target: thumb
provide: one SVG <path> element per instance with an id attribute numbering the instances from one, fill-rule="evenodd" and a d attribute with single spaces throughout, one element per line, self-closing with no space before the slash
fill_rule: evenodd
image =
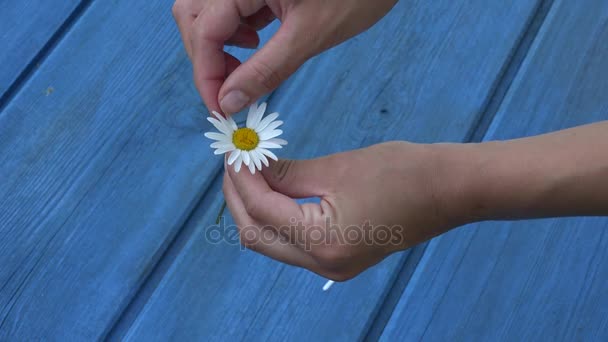
<path id="1" fill-rule="evenodd" d="M 219 93 L 219 103 L 223 113 L 230 114 L 238 112 L 258 99 L 276 88 L 291 75 L 311 56 L 310 49 L 303 46 L 305 40 L 297 37 L 293 29 L 287 23 L 283 23 L 273 37 L 257 52 L 249 59 L 235 69 L 224 82 Z"/>
<path id="2" fill-rule="evenodd" d="M 336 172 L 337 168 L 332 165 L 336 163 L 329 157 L 309 160 L 288 160 L 282 159 L 276 162 L 272 161 L 269 167 L 262 170 L 262 173 L 268 184 L 273 190 L 293 198 L 323 197 L 329 194 L 336 185 L 337 181 Z"/>

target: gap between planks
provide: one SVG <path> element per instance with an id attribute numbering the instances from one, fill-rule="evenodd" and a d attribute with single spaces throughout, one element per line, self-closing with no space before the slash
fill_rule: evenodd
<path id="1" fill-rule="evenodd" d="M 13 82 L 0 97 L 0 116 L 8 104 L 20 91 L 27 82 L 33 75 L 38 68 L 42 65 L 49 55 L 51 55 L 55 48 L 70 31 L 90 6 L 93 2 L 93 0 L 81 0 L 80 2 L 58 28 L 55 32 L 26 65 Z"/>
<path id="2" fill-rule="evenodd" d="M 541 0 L 522 33 L 518 41 L 497 78 L 487 99 L 480 112 L 478 120 L 471 128 L 465 140 L 466 143 L 481 142 L 486 134 L 515 78 L 519 72 L 524 61 L 527 57 L 540 29 L 553 5 L 554 0 Z M 382 334 L 391 317 L 402 294 L 408 285 L 410 279 L 426 251 L 429 242 L 412 248 L 412 253 L 403 260 L 403 265 L 394 280 L 384 300 L 379 307 L 375 318 L 363 338 L 367 341 L 378 340 Z"/>

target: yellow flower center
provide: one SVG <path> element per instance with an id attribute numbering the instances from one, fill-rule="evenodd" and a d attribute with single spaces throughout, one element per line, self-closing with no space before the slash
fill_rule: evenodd
<path id="1" fill-rule="evenodd" d="M 255 149 L 258 145 L 260 140 L 258 135 L 253 129 L 247 128 L 240 128 L 235 131 L 232 138 L 233 142 L 237 149 L 248 151 Z"/>

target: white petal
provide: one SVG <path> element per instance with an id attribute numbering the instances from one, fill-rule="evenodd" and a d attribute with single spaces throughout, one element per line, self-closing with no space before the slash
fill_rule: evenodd
<path id="1" fill-rule="evenodd" d="M 256 150 L 253 151 L 266 167 L 270 166 L 269 165 L 269 162 L 265 155 L 261 153 L 260 152 L 260 151 L 256 149 Z"/>
<path id="2" fill-rule="evenodd" d="M 278 161 L 278 159 L 276 155 L 270 151 L 264 148 L 259 148 L 258 151 L 264 155 L 265 155 L 272 159 L 276 161 Z"/>
<path id="3" fill-rule="evenodd" d="M 250 128 L 255 130 L 255 129 L 259 123 L 266 109 L 266 103 L 262 103 L 259 107 L 257 103 L 251 105 L 248 114 L 246 123 L 246 127 Z"/>
<path id="4" fill-rule="evenodd" d="M 258 170 L 262 170 L 262 167 L 260 159 L 258 153 L 254 150 L 253 149 L 250 153 L 250 156 L 253 162 Z"/>
<path id="5" fill-rule="evenodd" d="M 242 151 L 241 154 L 243 161 L 244 164 L 248 166 L 249 166 L 251 159 L 250 161 L 250 156 L 248 151 Z"/>
<path id="6" fill-rule="evenodd" d="M 262 116 L 265 112 L 267 107 L 267 102 L 264 102 L 259 105 L 257 110 L 258 116 Z"/>
<path id="7" fill-rule="evenodd" d="M 210 119 L 217 122 L 223 127 L 224 127 L 229 130 L 230 128 L 230 127 L 227 123 L 226 119 L 220 115 L 217 118 L 209 117 L 208 116 L 208 121 L 212 122 Z"/>
<path id="8" fill-rule="evenodd" d="M 215 156 L 216 155 L 219 155 L 224 154 L 224 153 L 233 151 L 235 149 L 231 146 L 228 147 L 220 148 L 219 148 L 214 151 Z"/>
<path id="9" fill-rule="evenodd" d="M 266 130 L 273 130 L 277 128 L 283 124 L 283 121 L 279 120 L 271 122 L 267 127 L 266 127 L 262 130 L 257 133 L 259 133 Z"/>
<path id="10" fill-rule="evenodd" d="M 267 103 L 265 102 L 259 106 L 257 110 L 257 114 L 255 117 L 253 123 L 252 121 L 253 127 L 254 128 L 256 128 L 259 124 L 260 123 L 267 108 Z"/>
<path id="11" fill-rule="evenodd" d="M 232 130 L 234 130 L 238 129 L 238 127 L 232 118 L 233 117 L 228 117 L 226 118 L 217 112 L 216 111 L 212 111 L 213 115 L 215 115 L 218 120 L 226 127 L 229 129 L 232 128 Z"/>
<path id="12" fill-rule="evenodd" d="M 211 117 L 207 117 L 207 120 L 214 125 L 217 130 L 227 135 L 231 135 L 233 133 L 232 132 L 231 128 L 227 126 L 224 122 L 221 122 L 217 119 Z"/>
<path id="13" fill-rule="evenodd" d="M 257 103 L 254 103 L 250 105 L 249 110 L 247 116 L 246 123 L 246 127 L 251 128 L 251 123 L 253 120 L 254 115 L 257 113 Z"/>
<path id="14" fill-rule="evenodd" d="M 255 166 L 253 162 L 251 162 L 248 167 L 249 167 L 249 169 L 252 175 L 256 174 L 255 173 Z"/>
<path id="15" fill-rule="evenodd" d="M 267 142 L 276 143 L 274 144 L 282 145 L 286 145 L 289 143 L 286 140 L 277 138 L 273 138 L 266 141 Z"/>
<path id="16" fill-rule="evenodd" d="M 274 143 L 270 141 L 262 141 L 258 144 L 259 148 L 267 148 L 265 149 L 271 148 L 278 149 L 282 148 L 282 146 L 278 144 Z"/>
<path id="17" fill-rule="evenodd" d="M 232 147 L 232 149 L 236 149 L 236 148 L 233 143 L 229 142 L 221 141 L 216 141 L 210 145 L 210 147 L 215 149 L 216 148 L 228 147 Z"/>
<path id="18" fill-rule="evenodd" d="M 204 136 L 210 139 L 219 141 L 224 142 L 229 142 L 230 140 L 230 139 L 227 135 L 215 132 L 208 132 L 204 134 Z"/>
<path id="19" fill-rule="evenodd" d="M 229 126 L 235 131 L 239 128 L 238 127 L 236 123 L 232 117 L 231 116 L 226 119 L 226 120 Z"/>
<path id="20" fill-rule="evenodd" d="M 232 165 L 237 159 L 240 156 L 241 152 L 241 151 L 237 149 L 233 151 L 232 151 L 228 159 L 227 163 L 228 165 Z"/>
<path id="21" fill-rule="evenodd" d="M 275 112 L 275 113 L 270 114 L 263 119 L 257 126 L 255 130 L 257 131 L 255 132 L 260 132 L 264 130 L 268 125 L 276 119 L 278 118 L 279 114 Z"/>
<path id="22" fill-rule="evenodd" d="M 220 120 L 220 121 L 224 119 L 224 118 L 221 114 L 216 111 L 212 111 L 212 115 L 216 117 L 216 119 Z"/>
<path id="23" fill-rule="evenodd" d="M 263 132 L 259 133 L 259 138 L 264 141 L 269 139 L 274 138 L 281 135 L 284 132 L 281 130 L 273 130 L 269 131 L 265 130 Z"/>
<path id="24" fill-rule="evenodd" d="M 242 158 L 243 157 L 239 156 L 236 161 L 234 165 L 235 172 L 238 173 L 240 171 L 242 164 Z"/>

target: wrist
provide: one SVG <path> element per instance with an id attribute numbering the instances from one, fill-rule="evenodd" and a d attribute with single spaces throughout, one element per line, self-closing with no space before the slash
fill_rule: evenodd
<path id="1" fill-rule="evenodd" d="M 593 195 L 601 184 L 591 181 L 590 171 L 598 158 L 588 152 L 580 153 L 583 149 L 572 147 L 568 141 L 558 135 L 547 135 L 506 141 L 498 141 L 473 144 L 440 144 L 436 145 L 440 162 L 444 175 L 440 181 L 445 191 L 439 198 L 445 198 L 445 210 L 456 225 L 488 220 L 505 220 L 565 216 L 591 215 L 603 212 L 603 207 L 589 205 L 598 202 Z"/>
<path id="2" fill-rule="evenodd" d="M 543 200 L 559 180 L 559 175 L 555 173 L 548 175 L 544 170 L 545 166 L 539 164 L 536 156 L 520 145 L 511 141 L 496 141 L 492 142 L 461 144 L 436 144 L 437 154 L 441 171 L 439 183 L 440 194 L 438 197 L 443 199 L 443 207 L 453 226 L 457 226 L 480 221 L 527 218 Z"/>
<path id="3" fill-rule="evenodd" d="M 479 180 L 485 175 L 488 161 L 486 148 L 480 144 L 443 143 L 429 145 L 435 160 L 431 190 L 437 200 L 438 211 L 442 213 L 447 226 L 451 228 L 487 219 L 488 214 L 484 203 L 482 185 Z"/>

